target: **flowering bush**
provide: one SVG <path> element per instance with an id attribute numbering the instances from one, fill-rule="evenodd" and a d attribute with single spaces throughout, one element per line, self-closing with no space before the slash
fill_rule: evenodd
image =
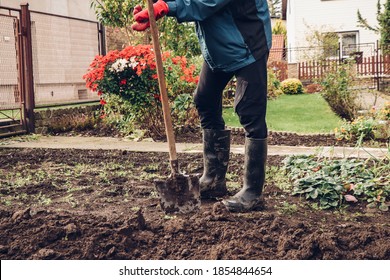
<path id="1" fill-rule="evenodd" d="M 281 82 L 280 88 L 284 94 L 296 95 L 297 94 L 303 94 L 304 92 L 304 90 L 302 82 L 298 79 L 290 78 L 291 79 L 287 79 Z"/>
<path id="2" fill-rule="evenodd" d="M 162 116 L 161 104 L 156 71 L 156 66 L 154 54 L 150 45 L 138 45 L 136 46 L 130 46 L 120 51 L 117 50 L 109 52 L 106 56 L 97 55 L 92 62 L 88 71 L 83 77 L 88 88 L 96 92 L 100 96 L 102 106 L 107 105 L 107 102 L 115 102 L 109 106 L 110 110 L 103 113 L 103 116 L 116 113 L 115 120 L 122 119 L 127 122 L 132 121 L 134 125 L 144 129 L 152 130 L 157 134 L 163 134 Z M 185 57 L 172 57 L 169 52 L 164 52 L 163 55 L 169 102 L 173 102 L 178 95 L 185 93 L 191 93 L 195 88 L 199 78 L 195 75 L 197 70 L 195 65 L 189 65 Z M 121 110 L 119 107 L 126 103 L 126 110 Z M 121 98 L 107 98 L 111 95 L 115 95 Z"/>

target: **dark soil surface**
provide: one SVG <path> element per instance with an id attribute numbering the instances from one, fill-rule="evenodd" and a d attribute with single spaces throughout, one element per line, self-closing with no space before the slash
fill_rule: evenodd
<path id="1" fill-rule="evenodd" d="M 309 203 L 299 197 L 289 195 L 286 191 L 285 177 L 280 169 L 282 157 L 268 157 L 267 183 L 264 190 L 266 207 L 263 211 L 240 214 L 227 213 L 219 201 L 203 200 L 199 213 L 172 216 L 166 215 L 160 208 L 153 181 L 169 176 L 168 155 L 161 153 L 134 153 L 118 151 L 84 151 L 74 150 L 14 149 L 0 148 L 0 259 L 9 259 L 275 259 L 390 259 L 390 217 L 388 213 L 368 212 L 362 202 L 338 210 L 326 211 L 316 209 Z M 241 184 L 243 158 L 239 155 L 232 155 L 228 176 L 228 186 L 231 193 L 237 192 Z M 178 154 L 182 170 L 192 174 L 202 171 L 202 156 L 198 154 Z"/>

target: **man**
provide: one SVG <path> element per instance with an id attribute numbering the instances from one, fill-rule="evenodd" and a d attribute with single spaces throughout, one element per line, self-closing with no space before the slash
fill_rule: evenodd
<path id="1" fill-rule="evenodd" d="M 225 129 L 225 123 L 222 117 L 222 94 L 225 87 L 234 75 L 237 80 L 236 94 L 234 104 L 235 110 L 245 131 L 245 148 L 244 183 L 242 189 L 232 197 L 222 201 L 229 211 L 236 212 L 243 212 L 262 209 L 263 205 L 261 196 L 265 178 L 265 166 L 267 154 L 267 128 L 265 119 L 266 113 L 267 91 L 267 62 L 269 51 L 271 47 L 271 28 L 267 0 L 158 0 L 154 5 L 155 18 L 158 19 L 166 15 L 176 17 L 179 22 L 195 21 L 196 30 L 205 62 L 202 68 L 198 85 L 194 95 L 194 99 L 200 118 L 203 133 L 204 153 L 204 172 L 200 179 L 201 193 L 202 197 L 216 198 L 225 196 L 227 192 L 225 177 L 228 165 L 230 148 L 230 131 Z M 134 9 L 134 18 L 136 23 L 132 26 L 134 30 L 142 31 L 149 27 L 148 12 L 138 5 Z"/>

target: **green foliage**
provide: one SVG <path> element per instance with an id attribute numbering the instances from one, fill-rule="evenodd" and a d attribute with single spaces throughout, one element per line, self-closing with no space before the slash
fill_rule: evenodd
<path id="1" fill-rule="evenodd" d="M 164 19 L 159 21 L 160 31 L 160 42 L 163 49 L 172 51 L 176 55 L 180 56 L 184 56 L 188 58 L 201 55 L 200 48 L 195 30 L 194 23 L 178 23 L 176 19 L 171 17 L 165 17 Z"/>
<path id="2" fill-rule="evenodd" d="M 354 140 L 361 144 L 365 140 L 386 139 L 390 139 L 390 103 L 387 103 L 382 109 L 378 110 L 374 108 L 371 109 L 370 113 L 364 116 L 360 116 L 352 121 L 344 121 L 340 127 L 335 128 L 335 135 L 338 140 Z"/>
<path id="3" fill-rule="evenodd" d="M 280 86 L 280 90 L 285 94 L 292 95 L 303 94 L 304 92 L 303 84 L 302 83 L 299 79 L 291 78 L 289 79 L 287 79 L 281 82 Z"/>
<path id="4" fill-rule="evenodd" d="M 381 35 L 380 42 L 382 46 L 387 48 L 390 44 L 390 0 L 387 0 L 385 4 L 383 6 L 383 10 L 382 12 L 382 7 L 380 1 L 381 0 L 378 0 L 377 5 L 377 18 L 378 26 L 374 26 L 369 23 L 367 19 L 363 17 L 359 9 L 357 12 L 358 22 L 359 26 L 365 28 L 365 29 L 373 31 L 380 34 Z M 389 50 L 385 48 L 385 52 L 389 52 Z"/>
<path id="5" fill-rule="evenodd" d="M 172 109 L 173 109 L 174 114 L 176 123 L 183 124 L 181 125 L 188 126 L 195 126 L 197 123 L 198 118 L 197 111 L 194 104 L 193 100 L 193 96 L 190 94 L 181 94 L 176 97 L 176 98 L 173 103 Z"/>
<path id="6" fill-rule="evenodd" d="M 269 11 L 271 16 L 274 17 L 281 17 L 281 9 L 282 1 L 280 0 L 266 0 L 268 1 Z"/>
<path id="7" fill-rule="evenodd" d="M 323 92 L 322 93 L 324 98 L 328 103 L 334 112 L 342 118 L 349 120 L 353 120 L 356 115 L 357 109 L 356 101 L 357 95 L 355 90 L 352 89 L 355 83 L 355 76 L 356 76 L 353 72 L 353 61 L 351 60 L 346 62 L 337 66 L 336 63 L 332 69 L 328 71 L 321 84 L 323 88 Z"/>
<path id="8" fill-rule="evenodd" d="M 115 127 L 125 135 L 133 134 L 136 130 L 135 123 L 137 123 L 137 115 L 133 111 L 132 107 L 129 101 L 117 95 L 112 94 L 108 94 L 105 98 L 106 103 L 103 110 L 102 121 L 110 126 Z M 155 129 L 154 126 L 160 127 L 161 123 L 156 123 L 158 124 L 152 125 L 150 129 Z"/>
<path id="9" fill-rule="evenodd" d="M 272 68 L 268 68 L 267 75 L 268 76 L 267 81 L 267 92 L 268 90 L 267 97 L 269 99 L 274 99 L 280 96 L 283 92 L 281 89 L 281 83 L 278 78 L 275 72 Z"/>
<path id="10" fill-rule="evenodd" d="M 366 161 L 362 161 L 357 159 L 317 159 L 311 156 L 292 156 L 284 159 L 284 167 L 293 185 L 292 195 L 300 195 L 309 200 L 313 200 L 319 203 L 320 209 L 327 209 L 341 206 L 344 202 L 357 202 L 359 198 L 368 202 L 367 207 L 377 207 L 384 212 L 388 210 L 387 204 L 390 198 L 390 179 L 388 175 L 390 171 L 390 163 L 388 159 L 378 160 L 370 159 Z"/>
<path id="11" fill-rule="evenodd" d="M 290 204 L 286 201 L 284 201 L 282 205 L 278 207 L 278 212 L 285 215 L 291 215 L 295 214 L 298 210 L 298 206 L 295 204 Z"/>
<path id="12" fill-rule="evenodd" d="M 285 40 L 287 35 L 287 30 L 285 25 L 284 24 L 282 20 L 277 20 L 273 28 L 272 29 L 272 34 L 279 35 L 284 35 Z"/>
<path id="13" fill-rule="evenodd" d="M 150 33 L 146 32 L 134 32 L 131 27 L 133 20 L 133 9 L 137 4 L 141 4 L 144 8 L 148 7 L 146 1 L 134 0 L 91 0 L 91 6 L 95 11 L 98 20 L 106 26 L 120 28 L 116 32 L 108 31 L 109 39 L 114 40 L 116 45 L 120 44 L 120 38 L 116 38 L 117 33 L 121 34 L 119 30 L 123 31 L 126 36 L 127 44 L 132 45 L 138 44 L 142 42 L 150 42 Z M 171 17 L 166 17 L 158 21 L 158 25 L 160 30 L 160 43 L 163 50 L 169 50 L 176 55 L 190 57 L 195 56 L 200 54 L 200 49 L 195 31 L 194 24 L 192 23 L 178 23 L 176 19 Z"/>
<path id="14" fill-rule="evenodd" d="M 133 9 L 135 5 L 139 4 L 139 0 L 91 0 L 91 6 L 94 10 L 97 18 L 103 25 L 112 27 L 116 27 L 120 28 L 124 30 L 127 38 L 127 43 L 133 43 L 138 42 L 139 39 L 134 34 L 131 28 L 131 26 L 133 19 Z"/>
<path id="15" fill-rule="evenodd" d="M 109 26 L 118 27 L 125 27 L 130 25 L 133 17 L 132 15 L 133 7 L 140 2 L 137 0 L 91 0 L 91 6 L 95 11 L 98 20 L 105 25 Z"/>

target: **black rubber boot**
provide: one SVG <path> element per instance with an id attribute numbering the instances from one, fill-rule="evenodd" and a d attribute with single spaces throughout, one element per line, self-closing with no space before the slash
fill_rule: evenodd
<path id="1" fill-rule="evenodd" d="M 264 207 L 263 197 L 261 196 L 265 179 L 265 170 L 267 154 L 267 139 L 256 139 L 246 138 L 245 143 L 245 152 L 244 175 L 244 184 L 242 189 L 232 197 L 231 197 L 222 201 L 229 211 L 234 212 L 245 212 L 257 210 L 262 210 Z"/>
<path id="2" fill-rule="evenodd" d="M 230 147 L 230 130 L 223 130 L 203 129 L 203 147 L 204 169 L 203 174 L 199 181 L 200 187 L 201 197 L 206 198 L 214 198 L 221 197 L 227 194 L 226 181 L 225 177 L 228 167 Z"/>

